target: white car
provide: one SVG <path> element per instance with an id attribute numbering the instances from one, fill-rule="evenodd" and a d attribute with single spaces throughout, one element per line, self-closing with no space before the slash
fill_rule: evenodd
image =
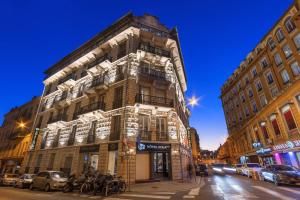
<path id="1" fill-rule="evenodd" d="M 243 164 L 236 164 L 235 163 L 236 173 L 241 175 L 242 174 Z"/>
<path id="2" fill-rule="evenodd" d="M 249 178 L 252 177 L 253 173 L 255 172 L 259 173 L 262 169 L 262 168 L 259 163 L 246 163 L 244 167 L 242 169 L 242 175 L 248 176 Z"/>

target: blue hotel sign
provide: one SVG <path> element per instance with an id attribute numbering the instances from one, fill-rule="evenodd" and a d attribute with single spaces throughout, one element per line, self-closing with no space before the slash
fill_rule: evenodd
<path id="1" fill-rule="evenodd" d="M 169 151 L 171 148 L 170 144 L 162 144 L 146 143 L 137 143 L 137 151 L 164 151 Z"/>

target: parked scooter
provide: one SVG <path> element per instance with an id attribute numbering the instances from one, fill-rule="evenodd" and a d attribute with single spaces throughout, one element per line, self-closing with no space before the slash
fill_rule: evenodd
<path id="1" fill-rule="evenodd" d="M 76 179 L 75 174 L 73 174 L 69 176 L 66 184 L 63 188 L 63 190 L 62 190 L 64 193 L 69 192 L 73 192 L 75 190 L 79 190 L 85 179 L 86 178 L 80 180 L 80 179 L 78 180 Z"/>

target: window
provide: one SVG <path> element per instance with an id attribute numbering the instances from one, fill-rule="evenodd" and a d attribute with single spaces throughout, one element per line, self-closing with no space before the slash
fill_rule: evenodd
<path id="1" fill-rule="evenodd" d="M 273 39 L 271 38 L 269 38 L 267 42 L 268 45 L 271 51 L 272 50 L 276 47 L 276 45 Z"/>
<path id="2" fill-rule="evenodd" d="M 147 115 L 139 115 L 139 134 L 142 140 L 151 140 L 150 123 L 150 117 Z"/>
<path id="3" fill-rule="evenodd" d="M 300 94 L 296 96 L 296 99 L 298 103 L 299 108 L 300 106 Z"/>
<path id="4" fill-rule="evenodd" d="M 298 50 L 300 49 L 300 33 L 299 33 L 294 37 L 293 41 L 294 40 L 295 45 Z"/>
<path id="5" fill-rule="evenodd" d="M 266 106 L 267 104 L 267 100 L 265 96 L 263 95 L 261 96 L 260 97 L 260 102 L 262 107 Z"/>
<path id="6" fill-rule="evenodd" d="M 240 97 L 242 102 L 244 103 L 245 102 L 245 98 L 244 94 L 240 94 L 242 95 Z"/>
<path id="7" fill-rule="evenodd" d="M 262 91 L 262 85 L 260 81 L 257 81 L 256 83 L 256 87 L 258 92 Z"/>
<path id="8" fill-rule="evenodd" d="M 269 85 L 273 83 L 274 82 L 273 77 L 271 72 L 270 72 L 266 74 L 266 78 Z"/>
<path id="9" fill-rule="evenodd" d="M 292 52 L 289 46 L 290 45 L 285 45 L 285 47 L 284 45 L 282 49 L 287 59 L 288 58 L 292 55 Z"/>
<path id="10" fill-rule="evenodd" d="M 260 61 L 260 65 L 263 67 L 261 68 L 264 68 L 268 66 L 268 62 L 266 58 L 265 57 Z"/>
<path id="11" fill-rule="evenodd" d="M 275 134 L 276 136 L 280 136 L 281 134 L 279 126 L 275 115 L 272 115 L 270 118 L 271 123 Z"/>
<path id="12" fill-rule="evenodd" d="M 297 62 L 293 62 L 291 65 L 292 70 L 294 75 L 296 76 L 300 74 L 300 68 Z"/>
<path id="13" fill-rule="evenodd" d="M 247 84 L 249 83 L 249 78 L 247 76 L 244 78 L 245 84 Z"/>
<path id="14" fill-rule="evenodd" d="M 287 71 L 285 69 L 280 72 L 282 73 L 280 73 L 284 84 L 288 83 L 290 80 L 290 78 Z"/>
<path id="15" fill-rule="evenodd" d="M 114 93 L 113 109 L 119 108 L 122 107 L 123 95 L 123 86 L 122 86 L 115 88 Z"/>
<path id="16" fill-rule="evenodd" d="M 117 59 L 119 59 L 125 56 L 126 54 L 126 41 L 120 44 L 119 45 L 118 50 Z"/>
<path id="17" fill-rule="evenodd" d="M 253 92 L 251 88 L 248 90 L 248 94 L 250 98 L 253 97 Z"/>
<path id="18" fill-rule="evenodd" d="M 273 98 L 277 96 L 279 92 L 277 88 L 278 87 L 275 87 L 271 89 L 271 94 Z"/>
<path id="19" fill-rule="evenodd" d="M 287 30 L 289 33 L 293 31 L 295 29 L 295 25 L 291 18 L 292 17 L 288 17 L 285 22 L 285 26 Z"/>
<path id="20" fill-rule="evenodd" d="M 291 110 L 289 105 L 287 105 L 283 107 L 282 110 L 284 117 L 285 120 L 288 128 L 290 130 L 296 129 L 297 127 L 292 114 Z"/>
<path id="21" fill-rule="evenodd" d="M 110 141 L 119 140 L 120 138 L 121 119 L 121 115 L 115 115 L 117 116 L 112 116 L 111 125 L 111 132 L 109 137 Z"/>
<path id="22" fill-rule="evenodd" d="M 88 144 L 93 143 L 95 142 L 96 136 L 97 121 L 92 121 L 91 127 L 88 133 L 87 142 Z"/>
<path id="23" fill-rule="evenodd" d="M 274 55 L 274 59 L 277 66 L 281 65 L 282 64 L 282 60 L 279 54 L 280 53 L 275 53 Z"/>
<path id="24" fill-rule="evenodd" d="M 250 114 L 248 107 L 246 105 L 245 110 L 245 114 L 247 118 Z"/>
<path id="25" fill-rule="evenodd" d="M 157 132 L 156 138 L 158 141 L 161 140 L 167 140 L 167 123 L 166 118 L 162 117 L 157 117 L 156 120 L 156 134 Z"/>
<path id="26" fill-rule="evenodd" d="M 263 135 L 266 141 L 267 140 L 269 139 L 269 135 L 265 125 L 262 125 L 261 128 Z M 264 121 L 263 123 L 265 123 Z"/>
<path id="27" fill-rule="evenodd" d="M 276 37 L 278 42 L 280 42 L 285 38 L 283 32 L 281 28 L 279 28 L 276 33 Z"/>
<path id="28" fill-rule="evenodd" d="M 257 76 L 257 71 L 255 66 L 252 70 L 252 74 L 254 78 L 255 77 Z"/>
<path id="29" fill-rule="evenodd" d="M 255 102 L 252 102 L 252 108 L 254 113 L 255 113 L 259 110 L 257 110 L 257 106 Z"/>
<path id="30" fill-rule="evenodd" d="M 53 168 L 55 157 L 55 153 L 51 153 L 50 156 L 48 164 L 48 166 L 47 170 L 52 170 Z"/>

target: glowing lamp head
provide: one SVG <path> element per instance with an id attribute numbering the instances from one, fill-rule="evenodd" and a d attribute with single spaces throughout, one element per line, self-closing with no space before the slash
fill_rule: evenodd
<path id="1" fill-rule="evenodd" d="M 192 107 L 196 106 L 197 105 L 198 105 L 199 98 L 197 98 L 194 96 L 193 96 L 189 99 L 188 100 L 188 104 Z"/>

